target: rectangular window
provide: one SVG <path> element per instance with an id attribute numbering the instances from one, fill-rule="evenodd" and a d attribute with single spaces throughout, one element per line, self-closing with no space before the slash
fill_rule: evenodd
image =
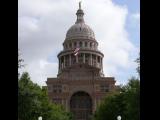
<path id="1" fill-rule="evenodd" d="M 101 85 L 100 87 L 102 92 L 109 92 L 109 85 Z"/>
<path id="2" fill-rule="evenodd" d="M 62 85 L 53 85 L 53 92 L 56 93 L 61 93 L 62 91 Z"/>

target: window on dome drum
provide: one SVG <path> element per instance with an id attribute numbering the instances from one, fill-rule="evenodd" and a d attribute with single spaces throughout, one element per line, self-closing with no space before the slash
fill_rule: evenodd
<path id="1" fill-rule="evenodd" d="M 66 67 L 69 66 L 69 55 L 66 55 L 65 59 L 65 63 Z"/>
<path id="2" fill-rule="evenodd" d="M 92 47 L 92 43 L 90 43 L 90 47 Z"/>
<path id="3" fill-rule="evenodd" d="M 70 42 L 69 47 L 72 48 L 72 44 Z"/>
<path id="4" fill-rule="evenodd" d="M 92 47 L 94 47 L 94 43 L 92 43 Z"/>
<path id="5" fill-rule="evenodd" d="M 85 42 L 85 47 L 87 47 L 87 42 Z"/>
<path id="6" fill-rule="evenodd" d="M 75 49 L 77 44 L 75 41 L 74 44 Z"/>
<path id="7" fill-rule="evenodd" d="M 82 42 L 81 43 L 80 41 L 79 46 L 82 47 Z"/>
<path id="8" fill-rule="evenodd" d="M 98 55 L 98 63 L 100 63 L 100 57 Z"/>
<path id="9" fill-rule="evenodd" d="M 65 46 L 66 50 L 68 47 L 66 44 Z"/>
<path id="10" fill-rule="evenodd" d="M 62 56 L 61 58 L 61 63 L 65 62 L 64 61 L 64 58 Z"/>

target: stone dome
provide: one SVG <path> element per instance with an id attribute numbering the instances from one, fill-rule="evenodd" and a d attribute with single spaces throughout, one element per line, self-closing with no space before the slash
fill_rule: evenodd
<path id="1" fill-rule="evenodd" d="M 93 31 L 89 26 L 82 22 L 83 23 L 77 23 L 71 26 L 69 30 L 68 30 L 66 35 L 66 39 L 79 38 L 79 37 L 89 39 L 87 38 L 95 39 L 95 36 Z"/>

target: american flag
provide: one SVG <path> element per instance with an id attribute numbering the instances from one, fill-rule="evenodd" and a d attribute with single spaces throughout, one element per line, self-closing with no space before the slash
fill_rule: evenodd
<path id="1" fill-rule="evenodd" d="M 77 56 L 80 49 L 78 46 L 74 51 L 74 55 Z"/>

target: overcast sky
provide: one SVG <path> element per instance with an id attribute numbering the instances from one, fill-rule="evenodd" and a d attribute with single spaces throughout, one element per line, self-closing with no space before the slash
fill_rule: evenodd
<path id="1" fill-rule="evenodd" d="M 76 12 L 78 8 L 78 4 L 79 0 L 19 0 L 18 8 L 18 45 L 21 55 L 24 60 L 24 64 L 27 64 L 24 69 L 21 69 L 21 71 L 28 71 L 33 82 L 37 83 L 42 86 L 46 84 L 47 77 L 56 77 L 58 70 L 58 62 L 57 55 L 62 49 L 62 44 L 65 38 L 66 33 L 69 28 L 75 23 L 76 19 Z M 88 24 L 93 30 L 95 34 L 96 39 L 99 43 L 99 49 L 104 53 L 104 57 L 103 61 L 104 67 L 103 66 L 105 76 L 114 76 L 116 80 L 116 84 L 125 84 L 131 76 L 137 76 L 136 69 L 137 65 L 134 61 L 138 56 L 139 52 L 140 40 L 139 36 L 140 26 L 139 0 L 82 0 L 82 8 L 85 14 L 84 19 L 86 24 Z"/>

